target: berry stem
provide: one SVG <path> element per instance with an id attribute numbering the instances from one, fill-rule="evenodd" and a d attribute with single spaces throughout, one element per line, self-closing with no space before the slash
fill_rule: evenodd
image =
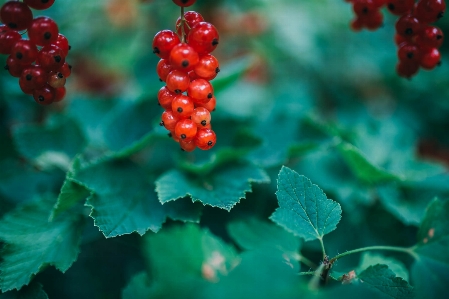
<path id="1" fill-rule="evenodd" d="M 184 27 L 184 25 L 186 22 L 184 14 L 184 7 L 181 6 L 181 20 L 180 24 L 181 28 L 181 42 L 184 43 L 186 42 L 186 37 Z"/>

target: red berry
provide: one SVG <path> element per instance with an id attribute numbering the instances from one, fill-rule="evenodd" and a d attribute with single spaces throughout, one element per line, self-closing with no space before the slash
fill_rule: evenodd
<path id="1" fill-rule="evenodd" d="M 174 69 L 178 69 L 187 72 L 191 70 L 198 64 L 199 60 L 199 56 L 197 52 L 191 47 L 187 44 L 181 43 L 174 47 L 170 53 L 169 60 L 171 65 Z"/>
<path id="2" fill-rule="evenodd" d="M 163 125 L 166 129 L 170 131 L 174 131 L 175 129 L 175 127 L 178 121 L 178 119 L 172 111 L 164 111 L 162 114 L 162 120 L 161 125 Z"/>
<path id="3" fill-rule="evenodd" d="M 71 65 L 69 65 L 66 61 L 57 71 L 62 73 L 65 78 L 68 78 L 71 74 L 71 69 L 72 69 Z"/>
<path id="4" fill-rule="evenodd" d="M 215 145 L 216 141 L 216 136 L 215 132 L 211 129 L 206 128 L 202 129 L 199 129 L 194 139 L 196 146 L 202 150 L 208 150 L 212 148 Z"/>
<path id="5" fill-rule="evenodd" d="M 206 127 L 209 123 L 210 125 L 211 116 L 209 110 L 203 107 L 198 107 L 194 109 L 191 115 L 191 119 L 199 128 L 204 127 Z"/>
<path id="6" fill-rule="evenodd" d="M 44 105 L 48 105 L 52 103 L 54 101 L 56 92 L 55 93 L 55 89 L 48 85 L 45 85 L 45 86 L 41 88 L 34 91 L 33 96 L 35 100 L 38 104 Z"/>
<path id="7" fill-rule="evenodd" d="M 194 104 L 192 100 L 189 96 L 182 95 L 178 95 L 173 99 L 172 104 L 172 110 L 175 116 L 179 119 L 184 119 L 190 117 L 194 109 Z"/>
<path id="8" fill-rule="evenodd" d="M 192 81 L 188 87 L 187 94 L 192 98 L 195 103 L 205 103 L 209 101 L 213 98 L 213 88 L 212 86 L 207 80 L 203 79 L 197 79 Z"/>
<path id="9" fill-rule="evenodd" d="M 29 66 L 30 65 L 25 65 L 20 63 L 16 58 L 11 55 L 8 58 L 7 57 L 5 69 L 9 71 L 10 75 L 14 77 L 20 77 L 23 70 Z"/>
<path id="10" fill-rule="evenodd" d="M 17 1 L 8 1 L 1 7 L 0 14 L 0 18 L 2 22 L 10 28 L 17 31 L 21 31 L 27 29 L 30 25 L 33 19 L 32 13 L 29 7 L 25 3 Z"/>
<path id="11" fill-rule="evenodd" d="M 35 90 L 36 89 L 28 88 L 27 83 L 19 79 L 19 86 L 23 93 L 24 93 L 28 95 L 33 95 L 33 94 Z"/>
<path id="12" fill-rule="evenodd" d="M 176 94 L 172 92 L 165 86 L 159 90 L 158 95 L 157 94 L 159 104 L 166 110 L 171 110 L 172 106 L 173 99 L 176 97 Z"/>
<path id="13" fill-rule="evenodd" d="M 420 33 L 421 25 L 421 24 L 417 18 L 410 14 L 406 14 L 399 18 L 395 25 L 397 34 L 398 34 L 405 37 L 410 37 Z"/>
<path id="14" fill-rule="evenodd" d="M 372 0 L 360 0 L 356 2 L 354 2 L 353 9 L 355 13 L 358 17 L 363 17 L 371 13 L 375 10 L 377 9 Z"/>
<path id="15" fill-rule="evenodd" d="M 207 54 L 207 55 L 202 56 L 199 61 L 199 62 L 194 69 L 195 74 L 200 78 L 202 78 L 210 81 L 210 80 L 214 79 L 220 70 L 219 67 L 219 63 L 217 59 L 212 55 L 211 54 Z"/>
<path id="16" fill-rule="evenodd" d="M 38 52 L 37 48 L 35 44 L 29 40 L 24 39 L 20 39 L 22 40 L 17 41 L 12 48 L 11 53 L 12 56 L 19 62 L 23 64 L 30 64 L 34 62 L 37 58 L 38 56 Z"/>
<path id="17" fill-rule="evenodd" d="M 55 96 L 53 102 L 58 102 L 64 99 L 66 94 L 66 88 L 64 87 L 59 87 L 61 88 L 56 88 L 55 91 Z"/>
<path id="18" fill-rule="evenodd" d="M 351 21 L 350 26 L 353 31 L 359 31 L 363 28 L 364 24 L 361 18 L 357 17 Z"/>
<path id="19" fill-rule="evenodd" d="M 186 141 L 182 139 L 179 141 L 180 146 L 183 151 L 190 152 L 194 151 L 196 149 L 196 145 L 194 141 L 195 140 Z"/>
<path id="20" fill-rule="evenodd" d="M 207 22 L 201 22 L 193 26 L 190 31 L 187 37 L 187 41 L 189 45 L 193 48 L 201 55 L 205 54 L 210 53 L 216 48 L 219 43 L 219 36 L 218 32 L 215 27 L 211 24 Z"/>
<path id="21" fill-rule="evenodd" d="M 414 0 L 390 0 L 388 1 L 387 2 L 387 6 L 390 12 L 396 15 L 400 15 L 404 14 L 408 12 L 413 8 L 414 4 Z"/>
<path id="22" fill-rule="evenodd" d="M 156 70 L 159 77 L 161 81 L 165 82 L 166 80 L 167 75 L 172 71 L 172 68 L 169 62 L 165 59 L 162 59 L 158 62 Z"/>
<path id="23" fill-rule="evenodd" d="M 420 0 L 416 5 L 414 13 L 417 18 L 422 22 L 427 23 L 432 23 L 443 17 L 445 11 L 446 5 L 444 0 Z"/>
<path id="24" fill-rule="evenodd" d="M 44 46 L 39 52 L 38 56 L 37 63 L 41 66 L 47 71 L 56 71 L 62 68 L 65 62 L 65 58 L 61 49 L 58 47 L 54 45 L 50 45 L 48 46 Z"/>
<path id="25" fill-rule="evenodd" d="M 178 121 L 175 127 L 175 136 L 180 139 L 186 141 L 193 140 L 197 133 L 197 127 L 195 123 L 190 119 L 183 119 L 179 121 Z"/>
<path id="26" fill-rule="evenodd" d="M 161 58 L 166 59 L 169 57 L 170 53 L 174 46 L 179 45 L 180 41 L 179 37 L 173 31 L 169 30 L 162 30 L 157 33 L 154 37 L 153 42 L 153 52 Z"/>
<path id="27" fill-rule="evenodd" d="M 193 11 L 189 11 L 184 13 L 185 24 L 184 25 L 184 34 L 186 35 L 190 32 L 190 28 L 191 28 L 198 23 L 204 21 L 203 17 L 197 12 Z M 181 17 L 180 16 L 177 20 L 176 24 L 177 32 L 181 37 L 182 34 L 182 28 L 180 25 L 181 21 Z"/>
<path id="28" fill-rule="evenodd" d="M 49 45 L 55 43 L 58 39 L 59 30 L 57 24 L 51 18 L 45 17 L 39 17 L 34 19 L 31 25 L 28 29 L 28 35 L 30 39 L 34 43 L 39 46 L 44 46 Z"/>
<path id="29" fill-rule="evenodd" d="M 443 43 L 444 37 L 442 30 L 440 28 L 432 26 L 425 26 L 418 37 L 416 42 L 421 46 L 432 47 L 437 48 L 441 47 L 442 43 Z"/>
<path id="30" fill-rule="evenodd" d="M 181 7 L 187 7 L 192 5 L 197 1 L 195 0 L 173 0 L 173 2 L 177 5 Z"/>
<path id="31" fill-rule="evenodd" d="M 423 50 L 420 63 L 421 67 L 425 69 L 430 70 L 434 68 L 439 64 L 441 59 L 441 55 L 438 49 L 436 48 L 430 48 Z"/>
<path id="32" fill-rule="evenodd" d="M 206 103 L 196 103 L 194 104 L 198 107 L 203 107 L 210 111 L 211 112 L 215 111 L 216 103 L 216 98 L 214 97 L 212 97 L 212 99 Z"/>
<path id="33" fill-rule="evenodd" d="M 173 92 L 179 94 L 186 91 L 188 88 L 190 83 L 190 79 L 187 73 L 184 72 L 179 70 L 173 70 L 167 75 L 166 82 L 168 89 Z"/>
<path id="34" fill-rule="evenodd" d="M 415 45 L 411 43 L 406 42 L 401 45 L 398 50 L 398 57 L 400 61 L 409 63 L 412 62 L 417 63 L 420 61 L 421 57 L 421 52 L 419 48 Z"/>
<path id="35" fill-rule="evenodd" d="M 67 38 L 63 35 L 59 33 L 56 41 L 54 44 L 60 48 L 63 52 L 65 57 L 66 56 L 67 56 L 69 51 L 71 47 L 70 46 Z"/>
<path id="36" fill-rule="evenodd" d="M 66 82 L 66 79 L 61 72 L 53 72 L 49 74 L 48 79 L 48 84 L 52 87 L 56 89 L 59 88 L 64 87 Z"/>
<path id="37" fill-rule="evenodd" d="M 27 89 L 38 89 L 43 87 L 47 82 L 47 74 L 44 70 L 44 69 L 40 67 L 35 65 L 31 65 L 23 70 L 19 80 L 22 81 L 23 87 Z"/>
<path id="38" fill-rule="evenodd" d="M 16 31 L 10 30 L 4 30 L 6 31 L 0 33 L 0 54 L 10 54 L 15 43 L 21 39 L 21 35 Z"/>
<path id="39" fill-rule="evenodd" d="M 371 14 L 366 15 L 364 23 L 365 23 L 366 28 L 367 28 L 370 30 L 375 30 L 381 27 L 383 23 L 383 15 L 379 10 L 375 10 L 370 13 Z"/>
<path id="40" fill-rule="evenodd" d="M 399 46 L 404 43 L 409 41 L 410 40 L 406 37 L 400 35 L 396 33 L 394 37 L 395 43 L 398 47 Z"/>
<path id="41" fill-rule="evenodd" d="M 386 4 L 387 0 L 371 0 L 373 1 L 373 5 L 377 8 L 379 8 Z"/>
<path id="42" fill-rule="evenodd" d="M 396 70 L 399 76 L 407 78 L 409 78 L 416 74 L 418 72 L 419 68 L 419 64 L 415 62 L 407 62 L 399 61 L 399 62 L 396 67 Z"/>
<path id="43" fill-rule="evenodd" d="M 52 6 L 55 1 L 56 0 L 24 0 L 24 4 L 25 3 L 30 7 L 37 10 L 43 10 L 47 9 Z"/>

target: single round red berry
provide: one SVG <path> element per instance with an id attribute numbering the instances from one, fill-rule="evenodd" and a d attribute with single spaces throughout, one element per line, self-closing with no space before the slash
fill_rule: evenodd
<path id="1" fill-rule="evenodd" d="M 21 39 L 21 35 L 16 31 L 10 30 L 4 30 L 6 31 L 0 33 L 0 54 L 10 54 L 15 43 Z"/>
<path id="2" fill-rule="evenodd" d="M 184 72 L 179 70 L 172 70 L 167 76 L 166 80 L 167 88 L 171 91 L 177 94 L 184 92 L 188 89 L 190 83 L 190 79 L 187 73 Z"/>
<path id="3" fill-rule="evenodd" d="M 188 95 L 192 98 L 195 103 L 205 103 L 209 101 L 213 98 L 213 88 L 211 84 L 207 80 L 203 79 L 197 79 L 192 81 L 191 81 L 189 86 L 188 87 L 187 91 Z"/>
<path id="4" fill-rule="evenodd" d="M 201 78 L 205 79 L 209 81 L 215 78 L 220 70 L 218 61 L 214 56 L 210 54 L 206 54 L 200 58 L 199 62 L 194 69 L 195 74 L 200 78 Z"/>
<path id="5" fill-rule="evenodd" d="M 172 110 L 174 114 L 178 119 L 182 119 L 189 118 L 191 115 L 194 109 L 194 104 L 192 100 L 189 96 L 182 95 L 178 95 L 173 99 L 172 104 Z"/>
<path id="6" fill-rule="evenodd" d="M 28 87 L 26 82 L 23 82 L 25 81 L 19 79 L 19 86 L 23 93 L 29 95 L 33 95 L 33 94 L 35 90 L 36 89 L 30 88 Z"/>
<path id="7" fill-rule="evenodd" d="M 398 50 L 398 57 L 400 61 L 406 62 L 410 62 L 419 63 L 419 62 L 421 58 L 421 52 L 418 46 L 408 42 L 406 42 L 401 45 Z"/>
<path id="8" fill-rule="evenodd" d="M 162 30 L 157 33 L 154 37 L 153 42 L 153 52 L 161 58 L 166 59 L 168 59 L 170 53 L 174 46 L 178 45 L 180 42 L 180 40 L 177 34 L 170 30 Z"/>
<path id="9" fill-rule="evenodd" d="M 190 32 L 190 28 L 191 28 L 198 23 L 204 21 L 204 18 L 197 12 L 193 11 L 189 11 L 184 13 L 184 17 L 185 21 L 184 26 L 184 34 L 186 35 Z M 177 32 L 180 37 L 182 34 L 182 27 L 180 26 L 181 22 L 181 18 L 180 16 L 177 20 L 176 24 Z"/>
<path id="10" fill-rule="evenodd" d="M 430 48 L 423 50 L 420 63 L 421 67 L 425 69 L 430 70 L 434 68 L 440 63 L 441 59 L 441 55 L 438 49 L 436 48 Z"/>
<path id="11" fill-rule="evenodd" d="M 169 90 L 165 85 L 164 87 L 163 87 L 159 90 L 158 95 L 157 94 L 159 104 L 166 110 L 171 110 L 172 108 L 172 104 L 173 100 L 177 95 Z"/>
<path id="12" fill-rule="evenodd" d="M 19 62 L 23 64 L 30 64 L 37 60 L 38 54 L 38 50 L 36 46 L 32 41 L 24 39 L 20 39 L 22 40 L 17 41 L 12 48 L 11 53 L 12 56 Z"/>
<path id="13" fill-rule="evenodd" d="M 444 40 L 444 36 L 442 31 L 440 28 L 433 26 L 425 26 L 422 30 L 420 34 L 417 38 L 416 43 L 420 45 L 421 46 L 439 48 L 442 44 Z"/>
<path id="14" fill-rule="evenodd" d="M 383 14 L 378 10 L 374 10 L 374 11 L 367 15 L 365 17 L 364 23 L 366 28 L 370 30 L 376 30 L 382 26 L 383 22 Z"/>
<path id="15" fill-rule="evenodd" d="M 71 74 L 71 72 L 72 66 L 67 63 L 66 61 L 57 71 L 62 73 L 65 78 L 68 78 Z"/>
<path id="16" fill-rule="evenodd" d="M 58 38 L 59 30 L 57 24 L 51 18 L 45 17 L 39 17 L 34 19 L 31 25 L 28 29 L 28 35 L 30 39 L 34 43 L 39 46 L 44 46 L 52 44 L 56 42 Z"/>
<path id="17" fill-rule="evenodd" d="M 405 37 L 396 33 L 394 37 L 395 43 L 398 47 L 399 46 L 404 43 L 407 42 L 408 42 L 411 40 L 407 37 Z"/>
<path id="18" fill-rule="evenodd" d="M 217 29 L 211 24 L 207 22 L 201 22 L 193 26 L 188 34 L 187 39 L 188 44 L 198 52 L 198 54 L 202 55 L 213 52 L 219 43 L 219 35 Z"/>
<path id="19" fill-rule="evenodd" d="M 45 85 L 45 86 L 41 88 L 34 91 L 33 96 L 36 102 L 41 105 L 47 105 L 51 104 L 54 100 L 55 96 L 55 89 L 48 85 Z"/>
<path id="20" fill-rule="evenodd" d="M 173 0 L 173 2 L 177 5 L 181 7 L 188 7 L 192 5 L 197 1 L 195 0 Z"/>
<path id="21" fill-rule="evenodd" d="M 421 25 L 421 24 L 417 18 L 410 14 L 406 14 L 401 17 L 397 21 L 395 26 L 397 34 L 398 34 L 405 37 L 411 37 L 415 35 L 420 33 Z"/>
<path id="22" fill-rule="evenodd" d="M 199 60 L 199 56 L 197 52 L 191 47 L 187 44 L 181 43 L 174 47 L 170 53 L 169 60 L 171 65 L 174 69 L 178 69 L 187 72 L 191 70 L 198 64 Z"/>
<path id="23" fill-rule="evenodd" d="M 69 51 L 71 47 L 70 46 L 67 38 L 63 35 L 59 33 L 57 39 L 54 44 L 57 46 L 63 51 L 65 57 L 66 56 L 67 56 Z"/>
<path id="24" fill-rule="evenodd" d="M 216 136 L 215 132 L 211 129 L 206 128 L 202 129 L 199 129 L 194 139 L 196 146 L 202 150 L 208 150 L 210 149 L 215 145 L 216 141 Z"/>
<path id="25" fill-rule="evenodd" d="M 47 74 L 44 69 L 39 66 L 33 65 L 31 65 L 23 70 L 19 80 L 22 81 L 24 88 L 29 89 L 38 89 L 43 87 L 47 82 Z"/>
<path id="26" fill-rule="evenodd" d="M 180 139 L 179 142 L 180 146 L 183 151 L 190 152 L 194 151 L 196 149 L 196 145 L 194 141 L 194 140 L 185 141 L 184 139 Z"/>
<path id="27" fill-rule="evenodd" d="M 197 127 L 195 123 L 190 119 L 183 119 L 178 121 L 175 127 L 175 136 L 180 139 L 186 141 L 193 140 L 197 133 Z"/>
<path id="28" fill-rule="evenodd" d="M 404 14 L 408 12 L 413 8 L 414 4 L 414 0 L 390 0 L 388 1 L 387 2 L 387 7 L 390 12 L 396 15 L 400 15 Z"/>
<path id="29" fill-rule="evenodd" d="M 444 16 L 446 5 L 444 0 L 420 0 L 416 5 L 415 9 L 414 14 L 421 22 L 426 23 L 431 23 L 435 22 L 439 19 Z"/>
<path id="30" fill-rule="evenodd" d="M 396 70 L 399 76 L 406 78 L 410 78 L 418 72 L 419 68 L 419 63 L 413 62 L 409 62 L 399 61 L 399 62 L 396 67 Z"/>
<path id="31" fill-rule="evenodd" d="M 372 0 L 360 0 L 356 2 L 354 2 L 353 7 L 354 13 L 359 17 L 363 17 L 369 14 L 373 11 L 377 9 Z"/>
<path id="32" fill-rule="evenodd" d="M 21 31 L 27 29 L 30 25 L 33 19 L 33 15 L 29 7 L 25 3 L 17 1 L 8 1 L 1 7 L 0 12 L 0 18 L 2 22 L 10 28 L 17 31 Z"/>
<path id="33" fill-rule="evenodd" d="M 194 123 L 199 127 L 206 127 L 209 123 L 210 125 L 211 118 L 210 111 L 203 107 L 198 107 L 194 109 L 191 115 L 191 118 Z"/>
<path id="34" fill-rule="evenodd" d="M 211 100 L 206 103 L 195 103 L 196 107 L 203 107 L 210 111 L 211 112 L 215 111 L 216 103 L 216 99 L 214 95 Z"/>
<path id="35" fill-rule="evenodd" d="M 55 96 L 53 102 L 58 102 L 62 101 L 65 97 L 66 93 L 66 88 L 64 87 L 59 87 L 61 88 L 56 88 L 55 91 Z"/>
<path id="36" fill-rule="evenodd" d="M 159 77 L 162 82 L 165 82 L 166 80 L 167 75 L 173 70 L 170 63 L 165 59 L 161 59 L 158 63 L 156 69 L 157 73 Z"/>
<path id="37" fill-rule="evenodd" d="M 174 113 L 170 110 L 171 111 L 164 111 L 162 114 L 162 118 L 161 125 L 163 125 L 167 130 L 171 131 L 171 132 L 175 130 L 176 123 L 177 123 L 179 119 L 176 117 Z"/>
<path id="38" fill-rule="evenodd" d="M 4 68 L 9 72 L 11 76 L 16 77 L 20 77 L 23 70 L 29 66 L 29 65 L 24 64 L 26 65 L 20 63 L 14 56 L 10 55 L 7 59 L 6 61 L 6 65 Z"/>
<path id="39" fill-rule="evenodd" d="M 63 66 L 65 62 L 65 58 L 63 53 L 61 49 L 58 47 L 54 45 L 47 45 L 49 46 L 45 46 L 39 51 L 38 56 L 37 63 L 44 68 L 47 72 L 53 71 L 57 71 Z"/>
<path id="40" fill-rule="evenodd" d="M 61 72 L 51 72 L 48 76 L 48 84 L 52 87 L 56 89 L 59 88 L 64 87 L 66 82 L 66 78 L 64 76 Z"/>
<path id="41" fill-rule="evenodd" d="M 37 10 L 43 10 L 47 9 L 53 5 L 55 1 L 56 0 L 24 0 L 24 4 L 25 3 L 30 7 Z"/>
<path id="42" fill-rule="evenodd" d="M 352 20 L 350 24 L 350 28 L 354 31 L 359 31 L 364 27 L 364 23 L 362 19 L 360 17 L 356 17 L 356 18 Z"/>

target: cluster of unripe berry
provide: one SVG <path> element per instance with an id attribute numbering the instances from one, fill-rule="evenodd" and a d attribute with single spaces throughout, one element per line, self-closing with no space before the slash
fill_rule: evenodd
<path id="1" fill-rule="evenodd" d="M 59 32 L 56 22 L 50 18 L 42 16 L 33 19 L 33 14 L 30 8 L 41 10 L 49 8 L 56 0 L 23 0 L 23 2 L 17 1 L 8 1 L 1 7 L 0 18 L 3 25 L 0 25 L 0 54 L 8 55 L 5 68 L 14 77 L 18 77 L 21 90 L 26 94 L 32 95 L 37 104 L 46 105 L 63 100 L 66 93 L 65 85 L 66 79 L 71 73 L 71 66 L 66 63 L 65 59 L 70 48 L 67 38 Z M 23 38 L 24 33 L 19 33 L 26 30 L 29 39 Z"/>
<path id="2" fill-rule="evenodd" d="M 400 16 L 395 25 L 396 32 L 395 41 L 398 48 L 398 55 L 399 61 L 396 67 L 397 73 L 403 77 L 409 78 L 416 74 L 420 67 L 430 70 L 440 64 L 441 57 L 439 49 L 443 42 L 443 33 L 441 29 L 430 24 L 435 22 L 443 16 L 446 8 L 445 0 L 419 0 L 416 4 L 414 0 L 345 0 L 352 3 L 356 17 L 351 23 L 351 28 L 356 31 L 366 28 L 370 30 L 374 30 L 380 27 L 383 21 L 383 16 L 380 9 L 385 5 L 391 13 Z"/>
<path id="3" fill-rule="evenodd" d="M 183 12 L 183 8 L 191 5 L 196 1 L 185 0 L 172 1 L 181 7 L 181 14 L 176 23 L 176 33 L 170 30 L 163 30 L 158 32 L 153 39 L 153 52 L 161 58 L 157 66 L 157 72 L 159 79 L 167 84 L 158 91 L 158 102 L 165 110 L 162 114 L 162 120 L 160 124 L 168 130 L 171 137 L 180 144 L 181 149 L 185 151 L 192 151 L 197 147 L 202 150 L 208 150 L 216 144 L 216 136 L 211 127 L 211 112 L 215 110 L 216 101 L 213 88 L 209 81 L 213 80 L 220 70 L 218 60 L 210 53 L 215 50 L 219 42 L 219 35 L 215 27 L 204 20 L 200 14 L 194 11 Z"/>

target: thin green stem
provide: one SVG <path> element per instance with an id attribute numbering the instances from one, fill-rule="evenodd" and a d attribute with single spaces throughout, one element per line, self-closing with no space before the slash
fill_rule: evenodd
<path id="1" fill-rule="evenodd" d="M 186 36 L 184 28 L 184 25 L 186 22 L 184 15 L 184 7 L 181 7 L 181 20 L 180 24 L 181 28 L 181 40 L 184 44 L 186 41 Z"/>
<path id="2" fill-rule="evenodd" d="M 341 258 L 342 257 L 356 253 L 367 251 L 376 250 L 381 250 L 392 251 L 408 253 L 409 254 L 416 258 L 416 254 L 412 251 L 414 247 L 407 248 L 403 247 L 389 246 L 369 246 L 371 247 L 366 247 L 348 251 L 340 254 L 330 259 L 329 263 L 332 264 L 337 260 Z"/>
<path id="3" fill-rule="evenodd" d="M 315 275 L 315 271 L 309 271 L 307 272 L 299 272 L 298 275 L 302 276 L 311 275 Z"/>
<path id="4" fill-rule="evenodd" d="M 301 255 L 299 255 L 298 260 L 302 263 L 310 268 L 315 269 L 317 268 L 317 266 L 314 262 L 307 258 Z"/>
<path id="5" fill-rule="evenodd" d="M 323 240 L 322 238 L 319 238 L 319 241 L 322 249 L 323 257 L 323 261 L 326 257 L 326 254 L 324 245 Z"/>

